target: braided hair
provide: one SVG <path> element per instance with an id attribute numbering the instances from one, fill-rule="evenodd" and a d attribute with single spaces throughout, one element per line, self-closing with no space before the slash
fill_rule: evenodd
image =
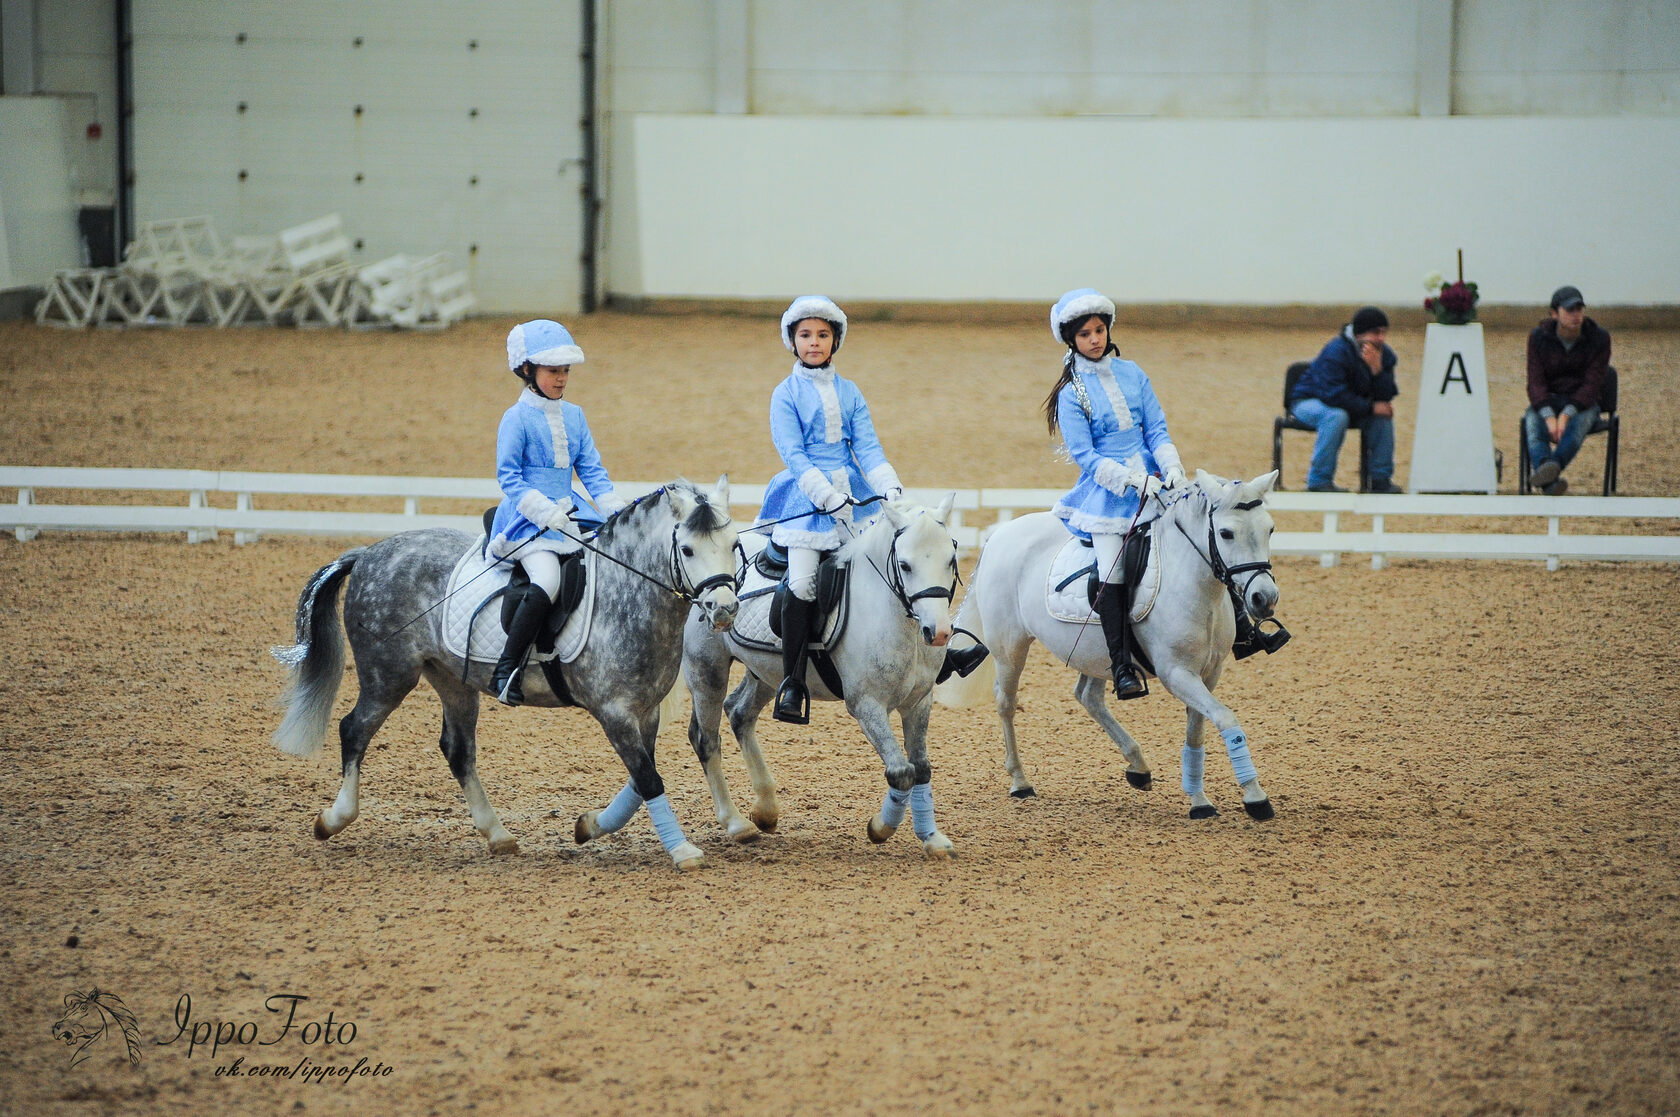
<path id="1" fill-rule="evenodd" d="M 1046 417 L 1048 432 L 1054 436 L 1059 429 L 1057 401 L 1061 390 L 1072 382 L 1076 354 L 1075 339 L 1079 331 L 1093 318 L 1101 319 L 1110 335 L 1103 356 L 1118 355 L 1118 350 L 1112 338 L 1112 318 L 1104 314 L 1093 314 L 1080 319 L 1067 322 L 1061 326 L 1061 337 L 1068 348 L 1064 358 L 1061 373 L 1042 405 Z"/>

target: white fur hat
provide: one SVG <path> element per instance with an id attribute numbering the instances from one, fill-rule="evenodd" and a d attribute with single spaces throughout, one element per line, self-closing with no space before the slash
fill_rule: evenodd
<path id="1" fill-rule="evenodd" d="M 541 366 L 569 366 L 584 363 L 587 358 L 564 326 L 551 320 L 533 320 L 515 326 L 507 337 L 507 352 L 510 371 L 516 371 L 528 361 Z"/>
<path id="2" fill-rule="evenodd" d="M 795 351 L 792 336 L 794 327 L 801 321 L 808 318 L 816 318 L 830 323 L 835 331 L 834 353 L 838 353 L 843 343 L 847 328 L 847 317 L 831 299 L 821 295 L 802 295 L 793 301 L 783 315 L 781 321 L 781 330 L 784 346 L 791 352 Z"/>
<path id="3" fill-rule="evenodd" d="M 1062 332 L 1069 323 L 1082 322 L 1092 315 L 1104 315 L 1112 327 L 1115 314 L 1115 303 L 1094 289 L 1084 288 L 1070 291 L 1059 298 L 1051 310 L 1050 319 L 1052 335 L 1057 342 L 1067 344 Z"/>

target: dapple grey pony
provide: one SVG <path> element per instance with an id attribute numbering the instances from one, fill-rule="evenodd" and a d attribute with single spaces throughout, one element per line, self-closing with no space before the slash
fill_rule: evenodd
<path id="1" fill-rule="evenodd" d="M 1195 482 L 1163 493 L 1164 510 L 1152 529 L 1159 541 L 1160 588 L 1154 605 L 1133 631 L 1165 689 L 1186 706 L 1186 733 L 1182 756 L 1182 786 L 1190 801 L 1192 818 L 1209 818 L 1219 813 L 1203 791 L 1203 725 L 1210 720 L 1225 741 L 1247 814 L 1260 821 L 1274 816 L 1236 715 L 1212 695 L 1235 637 L 1234 591 L 1255 620 L 1271 617 L 1280 593 L 1271 573 L 1270 542 L 1274 524 L 1262 501 L 1278 480 L 1276 471 L 1244 483 L 1198 471 Z M 1127 760 L 1127 781 L 1141 791 L 1153 786 L 1150 769 L 1139 746 L 1106 708 L 1103 692 L 1111 670 L 1101 632 L 1051 616 L 1045 597 L 1051 564 L 1069 537 L 1065 526 L 1050 513 L 1035 513 L 1000 524 L 987 541 L 957 620 L 989 645 L 991 666 L 941 685 L 937 698 L 946 705 L 972 705 L 991 683 L 1001 723 L 1012 796 L 1023 798 L 1035 794 L 1018 759 L 1014 724 L 1018 686 L 1030 646 L 1035 639 L 1081 674 L 1074 691 L 1076 699 L 1117 744 Z"/>
<path id="2" fill-rule="evenodd" d="M 935 824 L 926 742 L 934 686 L 951 634 L 950 605 L 957 574 L 955 544 L 946 526 L 954 498 L 949 497 L 934 511 L 906 500 L 884 504 L 882 514 L 841 549 L 836 559 L 848 566 L 849 615 L 843 637 L 831 653 L 841 681 L 846 706 L 882 759 L 889 788 L 881 809 L 866 826 L 870 840 L 882 844 L 898 829 L 908 804 L 927 858 L 953 858 L 954 846 Z M 781 653 L 753 649 L 691 617 L 685 633 L 683 674 L 694 701 L 688 736 L 706 773 L 718 819 L 736 842 L 746 842 L 775 829 L 779 819 L 776 781 L 765 764 L 756 735 L 757 720 L 782 679 Z M 720 761 L 720 716 L 726 708 L 750 776 L 755 799 L 750 823 L 741 816 L 730 794 Z M 810 666 L 807 682 L 814 700 L 838 700 Z M 744 679 L 725 700 L 731 665 L 737 659 L 747 667 Z M 889 718 L 897 711 L 904 733 L 901 748 Z"/>
<path id="3" fill-rule="evenodd" d="M 492 663 L 472 661 L 465 665 L 444 646 L 442 601 L 452 569 L 475 542 L 471 536 L 445 528 L 402 533 L 369 546 L 352 549 L 315 572 L 301 592 L 296 619 L 296 645 L 274 653 L 292 668 L 292 683 L 280 701 L 287 712 L 273 740 L 285 752 L 308 756 L 320 747 L 341 680 L 345 648 L 333 605 L 348 577 L 342 618 L 354 653 L 360 695 L 340 724 L 343 782 L 335 803 L 318 813 L 314 835 L 325 841 L 356 820 L 361 766 L 371 737 L 423 677 L 437 692 L 444 708 L 440 748 L 463 790 L 475 826 L 497 855 L 519 851 L 488 800 L 476 772 L 476 727 L 480 694 L 491 694 Z M 560 671 L 576 703 L 595 717 L 630 774 L 630 783 L 615 801 L 610 825 L 598 826 L 593 812 L 578 820 L 578 841 L 622 827 L 645 800 L 667 851 L 681 869 L 700 867 L 703 853 L 684 838 L 672 815 L 656 815 L 656 804 L 669 808 L 653 756 L 662 700 L 673 687 L 680 668 L 683 626 L 692 605 L 702 624 L 725 628 L 735 616 L 737 534 L 729 519 L 727 478 L 721 478 L 710 496 L 686 481 L 676 481 L 636 501 L 607 521 L 592 544 L 595 603 L 591 630 L 582 652 Z M 560 705 L 540 670 L 528 666 L 523 683 L 527 706 Z"/>

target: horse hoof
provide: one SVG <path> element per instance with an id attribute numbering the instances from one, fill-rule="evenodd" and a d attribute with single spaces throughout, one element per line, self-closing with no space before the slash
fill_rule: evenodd
<path id="1" fill-rule="evenodd" d="M 501 856 L 506 855 L 518 855 L 519 847 L 516 839 L 509 835 L 489 841 L 489 852 L 493 855 Z"/>
<path id="2" fill-rule="evenodd" d="M 958 857 L 953 845 L 941 832 L 936 832 L 923 842 L 924 857 L 929 860 L 942 861 L 954 860 Z"/>
<path id="3" fill-rule="evenodd" d="M 730 822 L 726 827 L 729 838 L 738 844 L 748 844 L 758 841 L 763 833 L 754 825 L 737 817 Z"/>
<path id="4" fill-rule="evenodd" d="M 1022 788 L 1012 789 L 1009 794 L 1012 798 L 1019 799 L 1024 799 L 1036 797 L 1036 790 L 1031 786 L 1027 786 Z"/>
<path id="5" fill-rule="evenodd" d="M 703 852 L 697 847 L 685 841 L 670 852 L 677 870 L 684 872 L 697 871 L 704 868 L 706 864 Z"/>
<path id="6" fill-rule="evenodd" d="M 867 826 L 868 839 L 875 844 L 882 844 L 891 838 L 896 832 L 897 827 L 891 827 L 879 822 L 878 816 L 871 818 Z"/>
<path id="7" fill-rule="evenodd" d="M 323 813 L 318 813 L 313 823 L 312 833 L 315 838 L 322 841 L 326 841 L 334 835 L 334 831 L 329 830 L 326 825 Z"/>
<path id="8" fill-rule="evenodd" d="M 1199 820 L 1217 817 L 1219 813 L 1216 807 L 1209 805 L 1193 807 L 1189 813 L 1189 817 L 1194 820 Z"/>
<path id="9" fill-rule="evenodd" d="M 1273 819 L 1275 812 L 1269 799 L 1263 799 L 1252 803 L 1248 802 L 1243 803 L 1244 810 L 1252 820 L 1263 821 Z"/>
<path id="10" fill-rule="evenodd" d="M 576 844 L 585 844 L 600 834 L 596 821 L 599 811 L 590 811 L 579 816 L 574 827 L 574 837 Z"/>
<path id="11" fill-rule="evenodd" d="M 1128 784 L 1135 789 L 1147 792 L 1153 788 L 1152 772 L 1134 772 L 1128 770 L 1125 774 Z"/>
<path id="12" fill-rule="evenodd" d="M 755 827 L 763 833 L 774 833 L 779 823 L 779 815 L 759 812 L 755 810 L 748 815 Z"/>

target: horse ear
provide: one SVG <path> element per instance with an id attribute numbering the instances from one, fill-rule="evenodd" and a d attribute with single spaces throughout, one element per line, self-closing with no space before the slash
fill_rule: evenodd
<path id="1" fill-rule="evenodd" d="M 727 473 L 723 473 L 719 478 L 710 497 L 711 504 L 723 515 L 727 515 L 729 507 L 729 481 Z"/>
<path id="2" fill-rule="evenodd" d="M 1199 487 L 1209 494 L 1215 493 L 1221 485 L 1223 480 L 1199 467 L 1196 472 L 1196 481 Z"/>
<path id="3" fill-rule="evenodd" d="M 950 492 L 940 503 L 935 510 L 934 515 L 938 522 L 943 526 L 948 524 L 951 512 L 953 508 L 955 499 L 955 492 Z"/>
<path id="4" fill-rule="evenodd" d="M 895 531 L 904 529 L 908 523 L 908 518 L 904 515 L 890 502 L 883 502 L 882 507 L 885 516 Z"/>
<path id="5" fill-rule="evenodd" d="M 1279 471 L 1274 470 L 1256 479 L 1251 483 L 1256 487 L 1258 493 L 1262 495 L 1273 491 L 1279 478 Z"/>
<path id="6" fill-rule="evenodd" d="M 666 495 L 675 516 L 678 520 L 686 519 L 696 506 L 696 502 L 693 495 L 684 487 L 673 485 L 666 488 Z"/>

